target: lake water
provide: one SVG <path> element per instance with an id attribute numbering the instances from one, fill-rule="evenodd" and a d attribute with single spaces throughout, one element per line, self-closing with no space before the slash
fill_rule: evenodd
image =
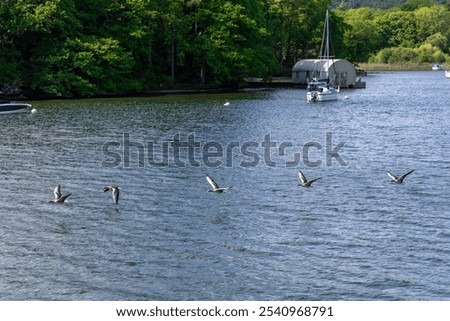
<path id="1" fill-rule="evenodd" d="M 141 98 L 33 102 L 38 114 L 1 116 L 0 173 L 0 299 L 5 300 L 450 300 L 450 81 L 440 72 L 394 72 L 367 75 L 367 89 L 344 90 L 340 101 L 308 105 L 305 90 L 294 89 L 228 94 L 190 95 Z M 102 187 L 111 184 L 122 186 L 120 204 L 113 204 L 110 192 L 103 194 Z M 208 193 L 207 172 L 222 186 L 233 186 L 225 193 Z M 63 193 L 72 193 L 65 204 L 48 204 L 58 183 Z M 398 175 L 415 168 L 402 185 L 390 184 L 387 174 L 388 169 Z M 323 177 L 310 188 L 297 187 L 299 168 L 308 178 Z"/>

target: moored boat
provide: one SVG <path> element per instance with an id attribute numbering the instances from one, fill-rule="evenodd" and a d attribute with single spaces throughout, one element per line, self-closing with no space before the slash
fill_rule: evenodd
<path id="1" fill-rule="evenodd" d="M 308 83 L 307 92 L 307 101 L 310 102 L 328 101 L 337 100 L 339 91 L 332 85 L 326 81 L 322 81 L 313 81 Z"/>
<path id="2" fill-rule="evenodd" d="M 311 102 L 330 101 L 338 99 L 339 88 L 335 86 L 335 79 L 330 79 L 330 72 L 329 70 L 331 66 L 335 66 L 333 62 L 334 57 L 330 52 L 331 43 L 329 27 L 329 14 L 327 9 L 326 13 L 324 29 L 320 51 L 319 58 L 325 60 L 325 63 L 321 65 L 319 70 L 315 70 L 312 80 L 308 81 L 307 90 L 307 101 Z M 333 74 L 336 75 L 336 70 Z"/>
<path id="3" fill-rule="evenodd" d="M 450 70 L 446 70 L 445 72 L 445 76 L 450 79 Z"/>
<path id="4" fill-rule="evenodd" d="M 26 103 L 16 102 L 6 101 L 2 100 L 4 101 L 0 101 L 0 114 L 10 114 L 19 113 L 30 112 L 31 105 Z"/>

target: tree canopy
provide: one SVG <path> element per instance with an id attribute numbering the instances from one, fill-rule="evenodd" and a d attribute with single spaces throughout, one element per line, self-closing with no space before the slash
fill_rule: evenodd
<path id="1" fill-rule="evenodd" d="M 267 78 L 273 75 L 288 73 L 298 59 L 317 57 L 320 46 L 325 13 L 336 1 L 326 0 L 84 0 L 1 0 L 0 6 L 0 90 L 4 95 L 21 93 L 32 96 L 82 97 L 106 94 L 117 94 L 178 86 L 224 86 L 239 87 L 247 77 Z M 373 61 L 393 63 L 402 60 L 422 62 L 449 62 L 450 20 L 450 6 L 431 0 L 410 0 L 391 9 L 361 8 L 349 10 L 348 1 L 341 1 L 339 6 L 329 14 L 335 56 L 357 62 Z"/>
<path id="2" fill-rule="evenodd" d="M 397 63 L 445 63 L 450 64 L 450 7 L 445 5 L 438 5 L 429 0 L 411 0 L 398 7 L 387 10 L 383 10 L 371 8 L 362 8 L 346 10 L 337 10 L 337 14 L 341 16 L 347 25 L 345 31 L 344 40 L 347 50 L 347 56 L 351 61 L 358 62 Z"/>

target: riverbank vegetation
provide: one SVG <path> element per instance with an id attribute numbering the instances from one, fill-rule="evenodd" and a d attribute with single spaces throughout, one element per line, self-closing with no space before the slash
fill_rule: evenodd
<path id="1" fill-rule="evenodd" d="M 330 18 L 334 51 L 337 57 L 360 63 L 365 62 L 394 65 L 403 64 L 409 65 L 438 63 L 450 65 L 450 5 L 431 0 L 409 0 L 399 5 L 393 0 L 395 7 L 357 7 L 358 1 L 304 0 L 48 0 L 5 0 L 0 2 L 0 91 L 5 95 L 81 97 L 193 86 L 204 87 L 240 87 L 248 76 L 267 79 L 275 75 L 289 75 L 292 67 L 298 59 L 317 57 L 326 9 L 333 5 Z"/>
<path id="2" fill-rule="evenodd" d="M 371 8 L 362 8 L 346 10 L 337 10 L 336 12 L 348 26 L 344 33 L 345 54 L 349 60 L 359 62 L 367 62 L 379 64 L 402 65 L 418 66 L 435 63 L 450 64 L 450 16 L 449 5 L 433 5 L 433 1 L 411 1 L 389 10 L 383 10 Z"/>
<path id="3" fill-rule="evenodd" d="M 366 72 L 372 72 L 395 71 L 430 71 L 432 66 L 428 63 L 417 64 L 409 63 L 397 63 L 393 64 L 383 63 L 358 63 L 357 66 L 358 70 Z"/>

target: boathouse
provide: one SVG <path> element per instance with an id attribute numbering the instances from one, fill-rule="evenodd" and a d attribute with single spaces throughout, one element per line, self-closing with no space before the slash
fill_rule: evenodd
<path id="1" fill-rule="evenodd" d="M 344 59 L 336 59 L 327 61 L 326 59 L 305 59 L 297 62 L 292 69 L 292 82 L 298 84 L 306 84 L 313 78 L 328 78 L 331 80 L 335 79 L 335 85 L 344 88 L 353 87 L 357 85 L 357 77 L 355 68 L 350 62 Z"/>

